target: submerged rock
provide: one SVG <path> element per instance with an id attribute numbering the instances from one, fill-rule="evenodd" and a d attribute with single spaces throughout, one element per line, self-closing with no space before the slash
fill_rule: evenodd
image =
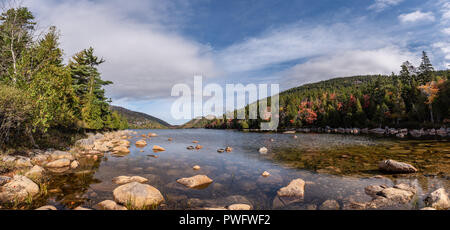
<path id="1" fill-rule="evenodd" d="M 233 148 L 231 147 L 226 147 L 225 150 L 227 152 L 232 152 Z"/>
<path id="2" fill-rule="evenodd" d="M 2 187 L 2 191 L 0 194 L 0 201 L 3 202 L 12 202 L 16 201 L 21 202 L 28 198 L 29 196 L 33 197 L 39 193 L 39 186 L 31 180 L 25 176 L 15 175 L 13 179 Z"/>
<path id="3" fill-rule="evenodd" d="M 177 182 L 190 188 L 198 188 L 209 185 L 210 184 L 214 181 L 205 175 L 197 175 L 192 177 L 186 178 L 182 178 L 177 180 Z"/>
<path id="4" fill-rule="evenodd" d="M 204 147 L 201 145 L 196 145 L 195 149 L 198 150 L 202 149 Z"/>
<path id="5" fill-rule="evenodd" d="M 339 210 L 340 208 L 340 207 L 339 203 L 335 200 L 327 200 L 321 204 L 319 208 L 319 210 Z"/>
<path id="6" fill-rule="evenodd" d="M 119 184 L 120 185 L 129 183 L 133 182 L 144 183 L 148 182 L 148 179 L 145 178 L 140 176 L 120 176 L 113 178 L 112 182 L 113 181 L 115 184 Z"/>
<path id="7" fill-rule="evenodd" d="M 441 188 L 429 194 L 425 199 L 425 203 L 435 209 L 443 210 L 450 209 L 450 201 L 447 193 L 444 188 Z"/>
<path id="8" fill-rule="evenodd" d="M 231 207 L 232 208 L 246 208 L 248 207 L 243 205 L 249 205 L 251 210 L 252 208 L 252 204 L 246 197 L 239 195 L 232 195 L 234 196 L 222 197 L 215 199 L 209 199 L 201 200 L 197 198 L 192 198 L 187 201 L 188 206 L 192 208 L 197 209 L 202 208 L 200 209 L 217 210 L 229 210 L 230 206 L 237 204 L 236 206 Z"/>
<path id="9" fill-rule="evenodd" d="M 391 160 L 386 160 L 379 163 L 379 169 L 383 171 L 397 173 L 413 173 L 417 172 L 417 169 L 413 166 L 409 164 L 393 160 L 389 159 Z"/>
<path id="10" fill-rule="evenodd" d="M 284 187 L 277 191 L 278 196 L 283 197 L 303 197 L 304 195 L 304 191 L 305 181 L 299 178 L 291 181 L 288 186 Z"/>
<path id="11" fill-rule="evenodd" d="M 46 205 L 41 207 L 40 207 L 34 210 L 57 210 L 57 208 L 51 205 Z"/>
<path id="12" fill-rule="evenodd" d="M 251 206 L 247 204 L 233 204 L 229 206 L 226 208 L 229 210 L 251 210 Z"/>
<path id="13" fill-rule="evenodd" d="M 145 209 L 156 206 L 163 202 L 164 202 L 164 198 L 158 189 L 154 187 L 147 184 L 143 184 L 136 182 L 132 182 L 127 184 L 119 186 L 118 188 L 114 189 L 113 194 L 115 202 L 125 205 L 134 209 Z"/>
<path id="14" fill-rule="evenodd" d="M 83 206 L 79 206 L 73 209 L 74 210 L 81 211 L 88 210 L 92 210 L 92 209 L 81 207 Z"/>
<path id="15" fill-rule="evenodd" d="M 262 174 L 263 177 L 269 177 L 270 175 L 270 173 L 266 171 L 265 170 Z"/>
<path id="16" fill-rule="evenodd" d="M 370 185 L 365 188 L 365 193 L 373 198 L 376 198 L 380 192 L 386 188 L 387 188 L 387 186 L 375 185 Z"/>
<path id="17" fill-rule="evenodd" d="M 110 200 L 106 200 L 99 203 L 95 206 L 96 209 L 103 210 L 127 210 L 127 208 L 123 206 L 118 204 L 114 201 Z"/>

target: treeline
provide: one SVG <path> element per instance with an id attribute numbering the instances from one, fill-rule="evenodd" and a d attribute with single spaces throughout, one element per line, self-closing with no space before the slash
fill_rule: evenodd
<path id="1" fill-rule="evenodd" d="M 50 130 L 91 130 L 122 129 L 127 128 L 127 121 L 117 113 L 109 109 L 110 100 L 106 98 L 103 87 L 113 83 L 102 79 L 97 67 L 105 61 L 95 56 L 93 48 L 84 49 L 70 58 L 66 65 L 63 61 L 63 52 L 58 42 L 60 36 L 55 27 L 51 27 L 40 37 L 35 37 L 36 29 L 36 23 L 33 15 L 26 7 L 15 7 L 1 13 L 0 22 L 0 147 L 28 139 L 30 145 L 35 145 L 35 140 Z"/>
<path id="2" fill-rule="evenodd" d="M 373 128 L 389 126 L 399 128 L 426 128 L 446 126 L 450 123 L 450 71 L 435 71 L 426 53 L 423 51 L 421 66 L 415 67 L 409 62 L 403 63 L 401 73 L 388 76 L 377 75 L 373 76 L 360 76 L 334 79 L 306 85 L 288 90 L 280 94 L 280 118 L 279 129 L 285 129 L 308 127 L 342 127 L 346 128 L 355 127 L 362 128 L 366 127 Z M 209 122 L 207 128 L 259 129 L 260 120 L 215 119 Z M 245 109 L 248 115 L 248 105 Z"/>

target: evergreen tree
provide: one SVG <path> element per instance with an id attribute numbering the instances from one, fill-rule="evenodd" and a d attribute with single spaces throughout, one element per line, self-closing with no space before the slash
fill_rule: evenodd
<path id="1" fill-rule="evenodd" d="M 109 100 L 105 96 L 105 91 L 102 87 L 113 83 L 110 81 L 106 81 L 102 80 L 98 71 L 97 67 L 105 61 L 94 55 L 94 48 L 88 48 L 76 54 L 69 63 L 69 68 L 70 68 L 73 81 L 73 87 L 77 95 L 80 99 L 81 105 L 78 111 L 77 115 L 84 123 L 85 128 L 94 129 L 101 129 L 105 127 L 111 113 L 109 109 Z"/>

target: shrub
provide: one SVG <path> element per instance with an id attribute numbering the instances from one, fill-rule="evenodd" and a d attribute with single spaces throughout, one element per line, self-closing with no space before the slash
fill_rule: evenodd
<path id="1" fill-rule="evenodd" d="M 15 141 L 23 139 L 25 137 L 31 138 L 33 143 L 31 132 L 32 132 L 32 120 L 33 106 L 28 96 L 22 91 L 13 87 L 8 86 L 0 84 L 0 147 L 3 147 L 11 141 Z"/>

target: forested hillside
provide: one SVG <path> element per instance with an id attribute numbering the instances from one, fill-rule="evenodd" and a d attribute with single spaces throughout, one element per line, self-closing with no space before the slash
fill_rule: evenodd
<path id="1" fill-rule="evenodd" d="M 111 106 L 111 110 L 118 113 L 118 114 L 127 119 L 129 127 L 129 128 L 136 129 L 160 129 L 172 127 L 170 124 L 162 120 L 144 113 L 132 111 L 121 107 L 115 106 Z"/>
<path id="2" fill-rule="evenodd" d="M 56 130 L 61 133 L 79 132 L 83 130 L 95 130 L 122 129 L 127 127 L 127 121 L 117 113 L 112 112 L 109 108 L 109 99 L 105 97 L 104 86 L 112 84 L 111 81 L 103 81 L 97 67 L 105 61 L 95 56 L 93 48 L 84 49 L 71 57 L 66 65 L 63 60 L 63 51 L 59 46 L 59 32 L 55 27 L 51 27 L 40 36 L 36 36 L 37 32 L 35 19 L 32 13 L 27 8 L 19 7 L 2 12 L 0 18 L 0 147 L 17 145 L 36 146 L 36 142 L 50 132 Z"/>
<path id="3" fill-rule="evenodd" d="M 406 61 L 403 65 L 400 73 L 387 76 L 378 75 L 374 76 L 359 76 L 343 78 L 338 78 L 302 86 L 288 90 L 280 94 L 280 129 L 307 127 L 366 127 L 373 128 L 387 126 L 391 127 L 422 128 L 447 126 L 450 122 L 450 84 L 449 79 L 450 71 L 435 71 L 426 53 L 423 52 L 421 66 L 415 67 Z M 210 128 L 249 128 L 258 129 L 261 120 L 246 120 L 216 119 L 209 122 L 205 127 Z"/>

